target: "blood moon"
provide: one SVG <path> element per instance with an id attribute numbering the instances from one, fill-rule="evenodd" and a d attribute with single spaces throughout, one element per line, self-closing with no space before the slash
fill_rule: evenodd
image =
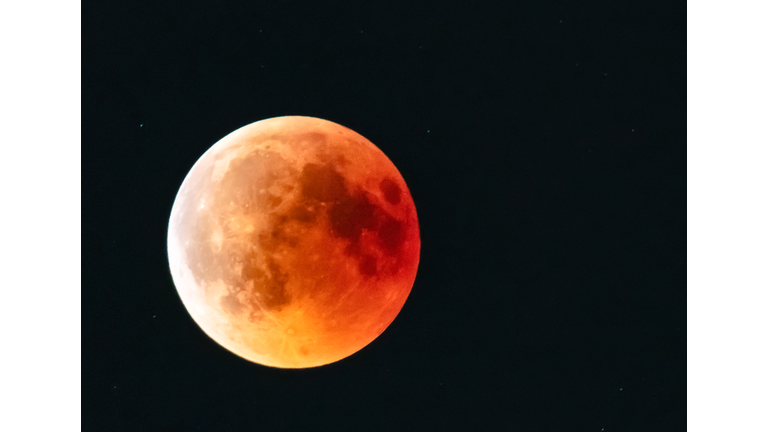
<path id="1" fill-rule="evenodd" d="M 415 206 L 405 182 L 394 164 L 374 144 L 355 132 L 336 123 L 312 117 L 286 116 L 258 121 L 234 131 L 212 146 L 194 165 L 181 185 L 171 212 L 168 235 L 168 255 L 173 280 L 185 307 L 203 331 L 225 348 L 246 359 L 264 365 L 283 368 L 304 368 L 329 364 L 357 352 L 381 334 L 399 313 L 414 284 L 420 253 L 420 234 Z"/>

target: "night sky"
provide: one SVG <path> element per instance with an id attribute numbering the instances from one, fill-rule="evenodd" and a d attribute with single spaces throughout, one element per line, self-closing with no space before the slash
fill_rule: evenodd
<path id="1" fill-rule="evenodd" d="M 82 11 L 82 421 L 88 431 L 682 431 L 686 423 L 686 2 L 661 1 L 625 2 L 306 2 L 290 1 L 190 2 L 86 1 Z M 419 271 L 409 299 L 391 326 L 364 350 L 334 364 L 313 369 L 282 370 L 251 363 L 220 347 L 195 324 L 182 304 L 171 279 L 166 250 L 168 220 L 175 195 L 191 166 L 211 145 L 235 129 L 258 120 L 283 115 L 315 116 L 347 126 L 375 143 L 399 169 L 412 192 L 423 236 Z"/>

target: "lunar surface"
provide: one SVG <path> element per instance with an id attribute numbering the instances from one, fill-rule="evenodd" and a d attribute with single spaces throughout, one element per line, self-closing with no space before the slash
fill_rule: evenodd
<path id="1" fill-rule="evenodd" d="M 172 208 L 168 234 L 168 251 L 171 274 L 184 306 L 204 332 L 225 348 L 246 359 L 264 365 L 283 368 L 315 367 L 338 361 L 362 349 L 385 330 L 403 307 L 416 277 L 420 251 L 420 236 L 416 211 L 409 189 L 396 167 L 374 144 L 348 128 L 318 118 L 290 116 L 266 119 L 238 129 L 214 144 L 195 164 L 183 182 Z"/>

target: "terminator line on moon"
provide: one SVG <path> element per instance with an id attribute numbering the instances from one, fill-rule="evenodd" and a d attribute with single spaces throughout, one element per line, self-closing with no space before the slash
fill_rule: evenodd
<path id="1" fill-rule="evenodd" d="M 410 293 L 417 272 L 420 250 L 420 235 L 415 205 L 405 182 L 396 167 L 374 144 L 355 132 L 336 123 L 312 117 L 286 116 L 258 121 L 234 131 L 212 146 L 195 164 L 182 183 L 171 212 L 168 235 L 168 254 L 172 277 L 185 307 L 204 332 L 225 348 L 246 359 L 264 365 L 283 368 L 304 368 L 329 364 L 357 352 L 379 336 L 396 317 Z"/>

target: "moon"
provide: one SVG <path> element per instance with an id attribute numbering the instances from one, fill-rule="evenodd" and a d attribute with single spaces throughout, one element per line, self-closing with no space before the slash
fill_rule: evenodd
<path id="1" fill-rule="evenodd" d="M 200 157 L 183 181 L 172 208 L 168 232 L 168 256 L 172 278 L 185 308 L 205 333 L 226 349 L 252 362 L 277 368 L 307 368 L 329 364 L 350 356 L 376 339 L 393 321 L 402 308 L 414 284 L 420 256 L 420 232 L 415 206 L 409 189 L 396 167 L 379 148 L 362 136 L 339 124 L 313 117 L 289 116 L 265 119 L 245 126 L 222 138 Z"/>

